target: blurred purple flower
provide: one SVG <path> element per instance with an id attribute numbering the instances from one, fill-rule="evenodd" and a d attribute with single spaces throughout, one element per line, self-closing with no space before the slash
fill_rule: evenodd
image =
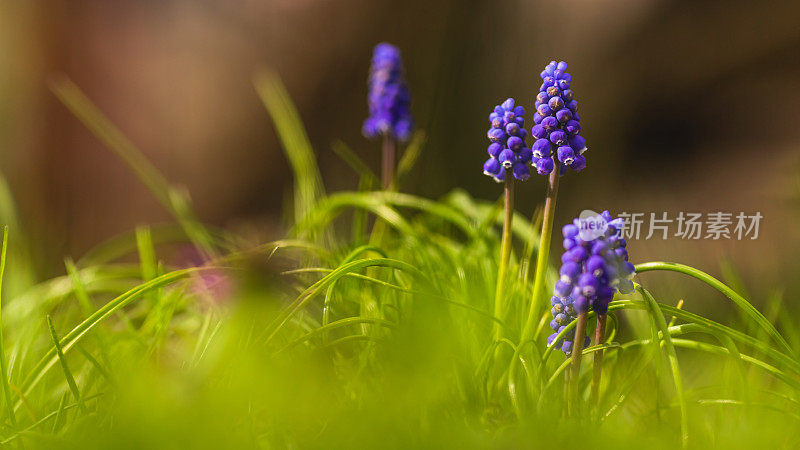
<path id="1" fill-rule="evenodd" d="M 363 124 L 363 134 L 369 138 L 375 138 L 381 136 L 392 136 L 403 142 L 410 138 L 414 125 L 410 109 L 410 94 L 404 77 L 402 59 L 398 48 L 388 43 L 379 43 L 374 49 L 368 82 L 368 98 L 369 116 Z"/>

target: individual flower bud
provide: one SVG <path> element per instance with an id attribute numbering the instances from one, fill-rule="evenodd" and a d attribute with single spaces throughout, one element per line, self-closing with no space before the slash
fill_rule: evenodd
<path id="1" fill-rule="evenodd" d="M 543 103 L 537 107 L 537 111 L 540 116 L 544 117 L 548 116 L 552 114 L 552 110 L 547 103 Z"/>
<path id="2" fill-rule="evenodd" d="M 491 144 L 490 144 L 488 148 L 488 153 L 490 156 L 495 158 L 498 157 L 503 148 L 501 144 L 496 142 Z"/>
<path id="3" fill-rule="evenodd" d="M 572 149 L 578 154 L 582 154 L 587 148 L 585 139 L 579 135 L 576 135 L 569 138 L 569 144 Z"/>
<path id="4" fill-rule="evenodd" d="M 560 146 L 567 144 L 567 135 L 564 131 L 556 130 L 550 133 L 549 139 L 552 143 Z"/>
<path id="5" fill-rule="evenodd" d="M 577 172 L 579 172 L 585 168 L 586 166 L 586 158 L 581 155 L 576 155 L 574 160 L 570 167 Z"/>
<path id="6" fill-rule="evenodd" d="M 532 147 L 533 155 L 538 158 L 543 158 L 547 157 L 551 155 L 551 146 L 550 142 L 544 139 L 540 139 L 535 142 Z"/>
<path id="7" fill-rule="evenodd" d="M 532 151 L 531 149 L 527 148 L 522 148 L 518 153 L 517 155 L 518 161 L 527 164 L 531 162 L 533 156 Z"/>
<path id="8" fill-rule="evenodd" d="M 548 133 L 544 128 L 542 125 L 535 125 L 531 130 L 531 134 L 534 138 L 539 139 L 543 139 L 547 137 Z"/>
<path id="9" fill-rule="evenodd" d="M 610 243 L 606 240 L 601 240 L 599 239 L 592 243 L 591 250 L 592 255 L 603 255 L 610 247 Z"/>
<path id="10" fill-rule="evenodd" d="M 543 157 L 536 162 L 537 173 L 541 175 L 549 175 L 554 168 L 554 164 L 551 158 L 547 157 Z"/>
<path id="11" fill-rule="evenodd" d="M 551 116 L 547 116 L 542 119 L 541 124 L 547 131 L 552 131 L 556 129 L 558 125 L 558 120 L 554 117 Z"/>
<path id="12" fill-rule="evenodd" d="M 557 150 L 557 157 L 559 161 L 563 164 L 568 165 L 572 164 L 575 158 L 574 152 L 571 147 L 567 146 L 560 146 Z"/>
<path id="13" fill-rule="evenodd" d="M 553 111 L 558 111 L 565 107 L 565 104 L 561 97 L 555 96 L 551 98 L 550 98 L 548 102 L 548 105 L 552 112 Z"/>
<path id="14" fill-rule="evenodd" d="M 576 225 L 572 224 L 566 224 L 562 229 L 562 235 L 566 238 L 573 238 L 579 235 L 579 229 Z"/>
<path id="15" fill-rule="evenodd" d="M 561 123 L 565 123 L 571 120 L 572 120 L 572 112 L 568 109 L 564 108 L 557 111 L 555 116 L 557 120 Z"/>
<path id="16" fill-rule="evenodd" d="M 515 122 L 511 122 L 513 123 L 508 123 L 505 128 L 506 135 L 507 134 L 511 136 L 515 136 L 519 133 L 520 129 L 519 125 Z"/>
<path id="17" fill-rule="evenodd" d="M 540 103 L 538 104 L 543 104 L 548 102 L 549 97 L 547 93 L 545 92 L 539 92 L 536 97 L 536 101 Z"/>
<path id="18" fill-rule="evenodd" d="M 583 273 L 578 279 L 577 286 L 580 287 L 582 295 L 588 298 L 590 298 L 594 296 L 599 285 L 598 279 L 591 273 Z"/>
<path id="19" fill-rule="evenodd" d="M 502 170 L 501 163 L 495 158 L 491 157 L 484 163 L 484 174 L 494 177 L 498 175 Z"/>
<path id="20" fill-rule="evenodd" d="M 516 156 L 514 152 L 510 149 L 506 148 L 507 149 L 502 150 L 498 158 L 502 166 L 507 169 L 512 167 L 516 161 Z"/>
<path id="21" fill-rule="evenodd" d="M 591 256 L 587 259 L 586 266 L 586 272 L 596 277 L 604 276 L 606 263 L 603 257 L 595 254 Z"/>
<path id="22" fill-rule="evenodd" d="M 579 313 L 586 312 L 588 309 L 589 303 L 588 299 L 584 296 L 581 295 L 574 299 L 573 308 Z"/>
<path id="23" fill-rule="evenodd" d="M 527 164 L 523 162 L 517 162 L 513 167 L 512 171 L 514 178 L 518 180 L 523 181 L 527 180 L 530 176 L 530 170 Z"/>
<path id="24" fill-rule="evenodd" d="M 559 280 L 556 284 L 554 288 L 554 294 L 564 297 L 570 294 L 573 288 L 572 284 Z"/>
<path id="25" fill-rule="evenodd" d="M 506 170 L 502 170 L 493 178 L 495 182 L 499 183 L 503 183 L 505 179 Z"/>
<path id="26" fill-rule="evenodd" d="M 507 147 L 510 149 L 514 151 L 518 151 L 519 150 L 523 147 L 523 143 L 522 139 L 517 136 L 511 136 L 507 141 Z"/>
<path id="27" fill-rule="evenodd" d="M 574 136 L 577 135 L 580 131 L 580 124 L 578 121 L 574 120 L 570 120 L 565 123 L 564 129 L 570 136 Z"/>
<path id="28" fill-rule="evenodd" d="M 580 273 L 581 271 L 581 267 L 579 263 L 573 262 L 569 262 L 564 264 L 563 264 L 560 270 L 561 279 L 569 283 L 573 282 Z"/>
<path id="29" fill-rule="evenodd" d="M 572 100 L 566 103 L 566 107 L 574 113 L 575 112 L 577 112 L 578 104 L 579 103 L 575 100 Z"/>
<path id="30" fill-rule="evenodd" d="M 506 136 L 503 130 L 501 129 L 496 128 L 492 128 L 487 132 L 487 136 L 491 142 L 500 142 L 504 140 L 505 140 Z"/>
<path id="31" fill-rule="evenodd" d="M 577 263 L 582 263 L 588 258 L 589 254 L 587 250 L 581 246 L 577 246 L 567 251 L 570 256 L 570 260 Z"/>

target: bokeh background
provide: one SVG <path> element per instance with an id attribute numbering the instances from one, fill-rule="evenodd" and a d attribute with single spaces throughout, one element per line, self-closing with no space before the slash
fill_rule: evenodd
<path id="1" fill-rule="evenodd" d="M 679 261 L 719 275 L 728 260 L 751 288 L 757 304 L 778 288 L 790 299 L 795 291 L 800 235 L 797 231 L 800 141 L 800 3 L 773 1 L 566 0 L 562 1 L 364 0 L 170 0 L 158 1 L 0 0 L 0 170 L 9 182 L 42 276 L 63 273 L 63 257 L 80 255 L 99 242 L 139 224 L 164 222 L 169 218 L 136 177 L 48 92 L 46 79 L 55 72 L 70 76 L 173 182 L 187 186 L 201 220 L 217 225 L 250 230 L 264 240 L 280 237 L 285 228 L 281 208 L 291 184 L 290 173 L 272 125 L 252 86 L 252 76 L 259 67 L 273 68 L 282 76 L 307 126 L 329 190 L 355 189 L 356 177 L 331 150 L 331 142 L 340 138 L 377 170 L 380 147 L 359 135 L 366 112 L 366 75 L 373 44 L 387 40 L 402 48 L 418 126 L 428 133 L 428 144 L 404 190 L 435 198 L 457 187 L 483 199 L 496 200 L 501 189 L 480 173 L 485 156 L 487 116 L 492 106 L 512 95 L 531 110 L 541 68 L 552 59 L 567 60 L 580 106 L 583 134 L 589 143 L 588 170 L 562 179 L 557 221 L 560 225 L 586 208 L 644 212 L 762 212 L 759 240 L 685 241 L 677 239 L 630 242 L 634 262 L 656 259 Z M 544 179 L 534 177 L 521 188 L 516 208 L 530 216 L 544 193 Z M 669 299 L 692 295 L 691 284 L 660 283 L 657 292 Z"/>

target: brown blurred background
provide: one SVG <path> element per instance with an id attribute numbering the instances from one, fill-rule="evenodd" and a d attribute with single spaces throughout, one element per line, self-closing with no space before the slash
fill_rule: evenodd
<path id="1" fill-rule="evenodd" d="M 376 169 L 379 148 L 359 135 L 366 111 L 365 82 L 372 45 L 385 39 L 403 50 L 417 124 L 429 133 L 428 145 L 405 190 L 434 198 L 458 186 L 481 198 L 494 200 L 500 189 L 479 172 L 485 158 L 487 115 L 494 105 L 511 95 L 531 110 L 541 68 L 552 59 L 566 59 L 581 108 L 582 133 L 589 143 L 588 170 L 563 178 L 557 221 L 563 223 L 584 208 L 650 212 L 762 212 L 761 237 L 755 241 L 632 241 L 633 261 L 676 260 L 717 273 L 720 259 L 730 259 L 756 289 L 795 284 L 800 235 L 797 231 L 800 131 L 800 3 L 739 1 L 574 0 L 570 1 L 349 0 L 45 1 L 0 0 L 0 166 L 17 200 L 24 227 L 36 243 L 44 272 L 59 271 L 62 255 L 79 256 L 98 242 L 142 223 L 163 222 L 170 218 L 121 162 L 98 142 L 46 89 L 47 75 L 60 71 L 70 76 L 173 182 L 187 185 L 202 220 L 224 226 L 255 222 L 267 239 L 280 234 L 281 206 L 290 185 L 290 173 L 271 124 L 252 86 L 252 74 L 262 65 L 280 72 L 305 121 L 329 190 L 355 189 L 355 177 L 330 149 L 332 140 L 340 138 Z M 540 177 L 527 182 L 518 197 L 518 209 L 530 216 L 545 187 Z"/>

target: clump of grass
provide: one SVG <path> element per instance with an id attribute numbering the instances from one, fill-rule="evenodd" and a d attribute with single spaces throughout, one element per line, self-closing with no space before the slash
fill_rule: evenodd
<path id="1" fill-rule="evenodd" d="M 178 227 L 140 229 L 102 244 L 83 258 L 66 264 L 65 275 L 3 296 L 0 371 L 3 400 L 0 442 L 21 447 L 93 447 L 396 448 L 437 447 L 467 448 L 588 446 L 604 448 L 799 445 L 800 370 L 795 325 L 787 321 L 781 332 L 739 293 L 704 272 L 679 264 L 656 262 L 638 264 L 636 272 L 671 271 L 679 281 L 706 283 L 724 306 L 740 310 L 747 323 L 737 329 L 692 313 L 690 298 L 678 308 L 654 298 L 641 283 L 634 294 L 619 296 L 609 305 L 607 339 L 581 351 L 583 357 L 605 352 L 595 407 L 586 407 L 595 368 L 587 364 L 575 375 L 579 412 L 567 418 L 563 376 L 570 362 L 534 334 L 536 298 L 555 276 L 542 250 L 549 242 L 525 216 L 513 211 L 512 242 L 503 318 L 494 316 L 494 298 L 502 244 L 500 203 L 480 201 L 457 189 L 437 200 L 402 193 L 402 175 L 394 176 L 395 191 L 370 191 L 377 179 L 344 143 L 336 146 L 361 179 L 360 190 L 327 194 L 304 129 L 279 78 L 266 72 L 256 78 L 256 88 L 271 114 L 295 172 L 294 219 L 285 240 L 252 245 L 224 231 L 210 230 L 194 218 L 188 198 L 168 183 L 66 78 L 53 79 L 51 86 L 61 100 L 134 170 L 177 220 Z M 168 256 L 174 243 L 193 245 L 204 256 L 202 265 L 183 267 Z M 203 281 L 208 273 L 221 274 L 236 286 L 232 292 L 218 292 Z M 535 287 L 528 282 L 529 258 L 539 258 Z M 384 227 L 380 240 L 370 239 L 369 221 Z M 405 153 L 418 156 L 422 140 L 419 136 Z M 362 308 L 365 298 L 375 303 L 373 312 Z M 398 167 L 407 173 L 411 166 L 404 157 Z M 592 329 L 596 319 L 590 311 L 586 321 Z M 4 238 L 0 275 L 6 261 Z"/>

